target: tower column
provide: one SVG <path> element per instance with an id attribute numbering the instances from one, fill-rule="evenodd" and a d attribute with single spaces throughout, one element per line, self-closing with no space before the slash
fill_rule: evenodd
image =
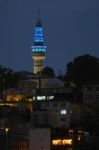
<path id="1" fill-rule="evenodd" d="M 33 68 L 33 73 L 35 73 L 36 74 L 41 72 L 44 67 L 44 61 L 46 57 L 45 55 L 46 53 L 46 46 L 43 45 L 44 41 L 43 36 L 43 29 L 40 18 L 39 17 L 39 12 L 38 15 L 35 27 L 34 41 L 34 45 L 32 47 L 32 54 Z"/>

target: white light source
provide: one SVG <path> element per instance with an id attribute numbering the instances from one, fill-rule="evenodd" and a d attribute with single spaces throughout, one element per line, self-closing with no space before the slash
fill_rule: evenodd
<path id="1" fill-rule="evenodd" d="M 66 109 L 62 109 L 60 112 L 61 115 L 66 115 L 67 112 Z"/>

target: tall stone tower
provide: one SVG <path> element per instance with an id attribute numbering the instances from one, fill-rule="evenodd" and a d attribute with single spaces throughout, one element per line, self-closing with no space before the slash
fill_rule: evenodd
<path id="1" fill-rule="evenodd" d="M 34 38 L 34 45 L 32 47 L 32 54 L 33 68 L 33 73 L 35 73 L 36 74 L 41 72 L 44 66 L 44 61 L 46 57 L 45 55 L 46 51 L 46 45 L 45 47 L 43 43 L 44 43 L 43 33 L 43 29 L 41 21 L 39 15 L 39 11 L 38 9 L 38 14 L 35 27 Z"/>

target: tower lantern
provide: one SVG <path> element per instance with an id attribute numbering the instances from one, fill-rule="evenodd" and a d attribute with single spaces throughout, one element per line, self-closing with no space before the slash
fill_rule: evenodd
<path id="1" fill-rule="evenodd" d="M 39 15 L 39 11 L 38 9 L 38 14 L 35 27 L 34 40 L 34 45 L 32 47 L 32 54 L 33 68 L 33 73 L 35 73 L 36 74 L 41 72 L 44 66 L 44 61 L 46 57 L 45 55 L 46 51 L 46 46 L 43 45 L 44 41 L 43 34 L 43 29 L 41 21 Z"/>

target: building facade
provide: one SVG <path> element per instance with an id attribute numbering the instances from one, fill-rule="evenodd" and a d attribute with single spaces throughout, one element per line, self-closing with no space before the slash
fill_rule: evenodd
<path id="1" fill-rule="evenodd" d="M 36 105 L 34 102 L 34 106 L 36 107 L 33 112 L 33 116 L 32 114 L 33 120 L 32 118 L 34 126 L 48 126 L 56 128 L 61 128 L 59 127 L 65 128 L 69 128 L 71 119 L 71 107 L 70 103 L 62 100 L 50 100 L 48 101 L 36 102 Z"/>
<path id="2" fill-rule="evenodd" d="M 99 104 L 99 84 L 95 83 L 93 84 L 89 84 L 84 86 L 83 89 L 83 103 L 86 104 L 95 104 L 93 103 Z"/>
<path id="3" fill-rule="evenodd" d="M 30 130 L 29 138 L 30 140 L 29 139 L 29 144 L 30 150 L 35 150 L 33 149 L 38 150 L 51 150 L 51 143 L 50 145 L 51 141 L 50 143 L 51 139 L 51 132 L 49 128 L 42 128 L 44 129 L 40 128 L 35 128 Z"/>

